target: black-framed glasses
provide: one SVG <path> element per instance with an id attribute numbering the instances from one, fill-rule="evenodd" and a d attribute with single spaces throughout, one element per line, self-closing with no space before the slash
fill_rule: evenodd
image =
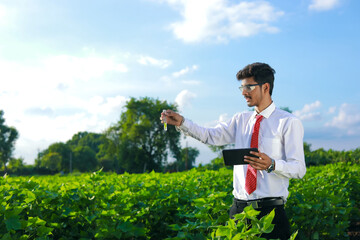
<path id="1" fill-rule="evenodd" d="M 246 92 L 250 92 L 254 90 L 256 86 L 261 85 L 263 85 L 263 83 L 258 83 L 260 84 L 253 84 L 243 85 L 239 87 L 240 91 L 243 91 L 245 89 Z"/>

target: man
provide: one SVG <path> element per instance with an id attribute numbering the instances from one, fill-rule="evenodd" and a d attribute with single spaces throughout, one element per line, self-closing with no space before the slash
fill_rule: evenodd
<path id="1" fill-rule="evenodd" d="M 238 72 L 236 76 L 241 83 L 240 89 L 249 107 L 254 107 L 254 112 L 243 112 L 235 115 L 228 122 L 223 122 L 212 128 L 201 127 L 175 112 L 168 110 L 161 115 L 161 120 L 166 116 L 167 124 L 175 125 L 178 130 L 207 144 L 214 145 L 224 145 L 234 143 L 236 148 L 243 148 L 256 147 L 260 151 L 251 153 L 257 157 L 246 156 L 244 160 L 250 164 L 243 165 L 235 165 L 233 173 L 233 190 L 234 200 L 230 212 L 230 217 L 242 212 L 246 206 L 251 205 L 261 212 L 259 218 L 269 213 L 275 208 L 275 216 L 273 222 L 275 226 L 273 232 L 262 236 L 269 239 L 288 239 L 290 235 L 289 223 L 284 208 L 288 194 L 289 178 L 302 178 L 306 171 L 303 146 L 303 127 L 301 122 L 293 115 L 276 107 L 272 100 L 272 94 L 275 71 L 266 63 L 253 63 Z"/>

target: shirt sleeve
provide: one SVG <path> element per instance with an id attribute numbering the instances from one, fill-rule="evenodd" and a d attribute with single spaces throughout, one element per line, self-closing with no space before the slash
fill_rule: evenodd
<path id="1" fill-rule="evenodd" d="M 185 135 L 190 136 L 206 144 L 219 146 L 229 144 L 234 142 L 236 133 L 236 127 L 238 120 L 238 115 L 236 115 L 227 122 L 222 122 L 218 124 L 212 128 L 208 128 L 200 126 L 194 123 L 190 119 L 186 119 L 180 127 L 177 127 L 178 130 L 182 131 Z"/>
<path id="2" fill-rule="evenodd" d="M 306 171 L 306 167 L 304 153 L 303 141 L 304 131 L 303 126 L 300 120 L 296 118 L 291 118 L 288 122 L 284 129 L 283 136 L 283 140 L 285 156 L 285 159 L 281 159 L 275 160 L 275 169 L 274 173 L 284 176 L 288 178 L 301 178 L 305 175 Z"/>

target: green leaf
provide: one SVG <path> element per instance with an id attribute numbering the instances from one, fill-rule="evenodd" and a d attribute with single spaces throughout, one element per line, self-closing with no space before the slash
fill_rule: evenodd
<path id="1" fill-rule="evenodd" d="M 238 222 L 242 222 L 246 217 L 244 212 L 240 213 L 239 213 L 235 215 L 234 214 L 234 219 L 240 221 Z"/>
<path id="2" fill-rule="evenodd" d="M 36 196 L 33 192 L 29 191 L 27 191 L 26 194 L 26 198 L 23 200 L 27 203 L 29 203 L 35 200 L 36 200 Z"/>
<path id="3" fill-rule="evenodd" d="M 12 208 L 12 210 L 9 205 L 5 208 L 8 208 L 9 206 L 10 209 L 5 212 L 5 217 L 8 218 L 12 216 L 17 216 L 23 211 L 23 207 L 19 206 L 15 207 Z"/>
<path id="4" fill-rule="evenodd" d="M 186 238 L 186 234 L 183 232 L 178 232 L 177 237 L 177 238 L 184 239 Z"/>
<path id="5" fill-rule="evenodd" d="M 218 237 L 225 236 L 229 236 L 231 233 L 231 229 L 228 229 L 230 228 L 224 226 L 220 226 L 217 230 L 216 232 L 216 236 Z"/>
<path id="6" fill-rule="evenodd" d="M 19 240 L 28 240 L 30 236 L 25 234 L 21 236 Z"/>
<path id="7" fill-rule="evenodd" d="M 269 233 L 273 231 L 274 225 L 275 224 L 272 224 L 273 219 L 275 215 L 275 209 L 273 209 L 269 214 L 263 217 L 260 221 L 262 224 L 262 226 L 261 231 L 265 233 Z"/>
<path id="8" fill-rule="evenodd" d="M 85 219 L 90 223 L 92 223 L 93 220 L 96 219 L 97 216 L 94 214 L 90 216 L 86 216 Z"/>
<path id="9" fill-rule="evenodd" d="M 146 234 L 146 230 L 145 228 L 137 227 L 133 230 L 132 235 L 136 237 L 142 236 L 145 236 Z"/>
<path id="10" fill-rule="evenodd" d="M 8 217 L 5 221 L 6 227 L 8 231 L 13 230 L 20 230 L 21 228 L 21 224 L 19 216 L 12 216 Z"/>
<path id="11" fill-rule="evenodd" d="M 46 236 L 50 234 L 52 233 L 50 232 L 54 229 L 49 227 L 43 226 L 41 226 L 37 228 L 37 231 L 40 236 Z"/>
<path id="12" fill-rule="evenodd" d="M 63 211 L 62 216 L 65 216 L 66 217 L 70 215 L 73 211 L 73 210 L 67 207 L 65 207 L 65 209 Z"/>
<path id="13" fill-rule="evenodd" d="M 134 226 L 129 222 L 125 222 L 120 224 L 116 227 L 119 229 L 123 232 L 131 232 L 133 230 Z"/>
<path id="14" fill-rule="evenodd" d="M 312 237 L 312 239 L 317 240 L 319 240 L 319 232 L 315 232 Z"/>
<path id="15" fill-rule="evenodd" d="M 198 204 L 202 204 L 206 203 L 206 200 L 203 198 L 197 198 L 199 199 L 194 199 L 193 201 Z"/>
<path id="16" fill-rule="evenodd" d="M 13 240 L 13 239 L 10 234 L 11 233 L 7 233 L 3 235 L 1 239 L 2 240 Z"/>
<path id="17" fill-rule="evenodd" d="M 180 226 L 177 224 L 172 224 L 168 226 L 170 227 L 169 228 L 174 231 L 180 231 L 182 229 L 181 226 Z"/>
<path id="18" fill-rule="evenodd" d="M 238 221 L 236 225 L 236 228 L 237 232 L 244 232 L 246 229 L 247 225 L 245 221 Z"/>
<path id="19" fill-rule="evenodd" d="M 298 231 L 297 231 L 291 235 L 290 240 L 295 240 L 298 233 Z"/>
<path id="20" fill-rule="evenodd" d="M 229 219 L 228 223 L 228 227 L 229 225 L 230 229 L 234 230 L 232 229 L 236 229 L 235 222 L 235 220 L 231 219 Z"/>
<path id="21" fill-rule="evenodd" d="M 44 226 L 46 223 L 47 222 L 43 220 L 38 217 L 29 217 L 28 220 L 28 226 L 30 226 L 34 224 L 37 225 Z"/>
<path id="22" fill-rule="evenodd" d="M 233 240 L 240 240 L 242 236 L 242 234 L 240 233 L 236 234 L 232 239 Z"/>
<path id="23" fill-rule="evenodd" d="M 256 210 L 251 206 L 251 205 L 244 208 L 245 216 L 247 218 L 253 220 L 257 220 L 256 216 L 261 212 Z"/>

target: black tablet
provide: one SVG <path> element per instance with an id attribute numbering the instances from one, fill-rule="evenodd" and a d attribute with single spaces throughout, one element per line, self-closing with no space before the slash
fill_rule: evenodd
<path id="1" fill-rule="evenodd" d="M 250 153 L 250 151 L 258 152 L 258 149 L 256 148 L 243 148 L 241 149 L 226 149 L 222 151 L 223 156 L 225 164 L 225 165 L 230 166 L 237 165 L 248 164 L 248 163 L 244 161 L 244 156 L 247 156 L 258 157 Z"/>

